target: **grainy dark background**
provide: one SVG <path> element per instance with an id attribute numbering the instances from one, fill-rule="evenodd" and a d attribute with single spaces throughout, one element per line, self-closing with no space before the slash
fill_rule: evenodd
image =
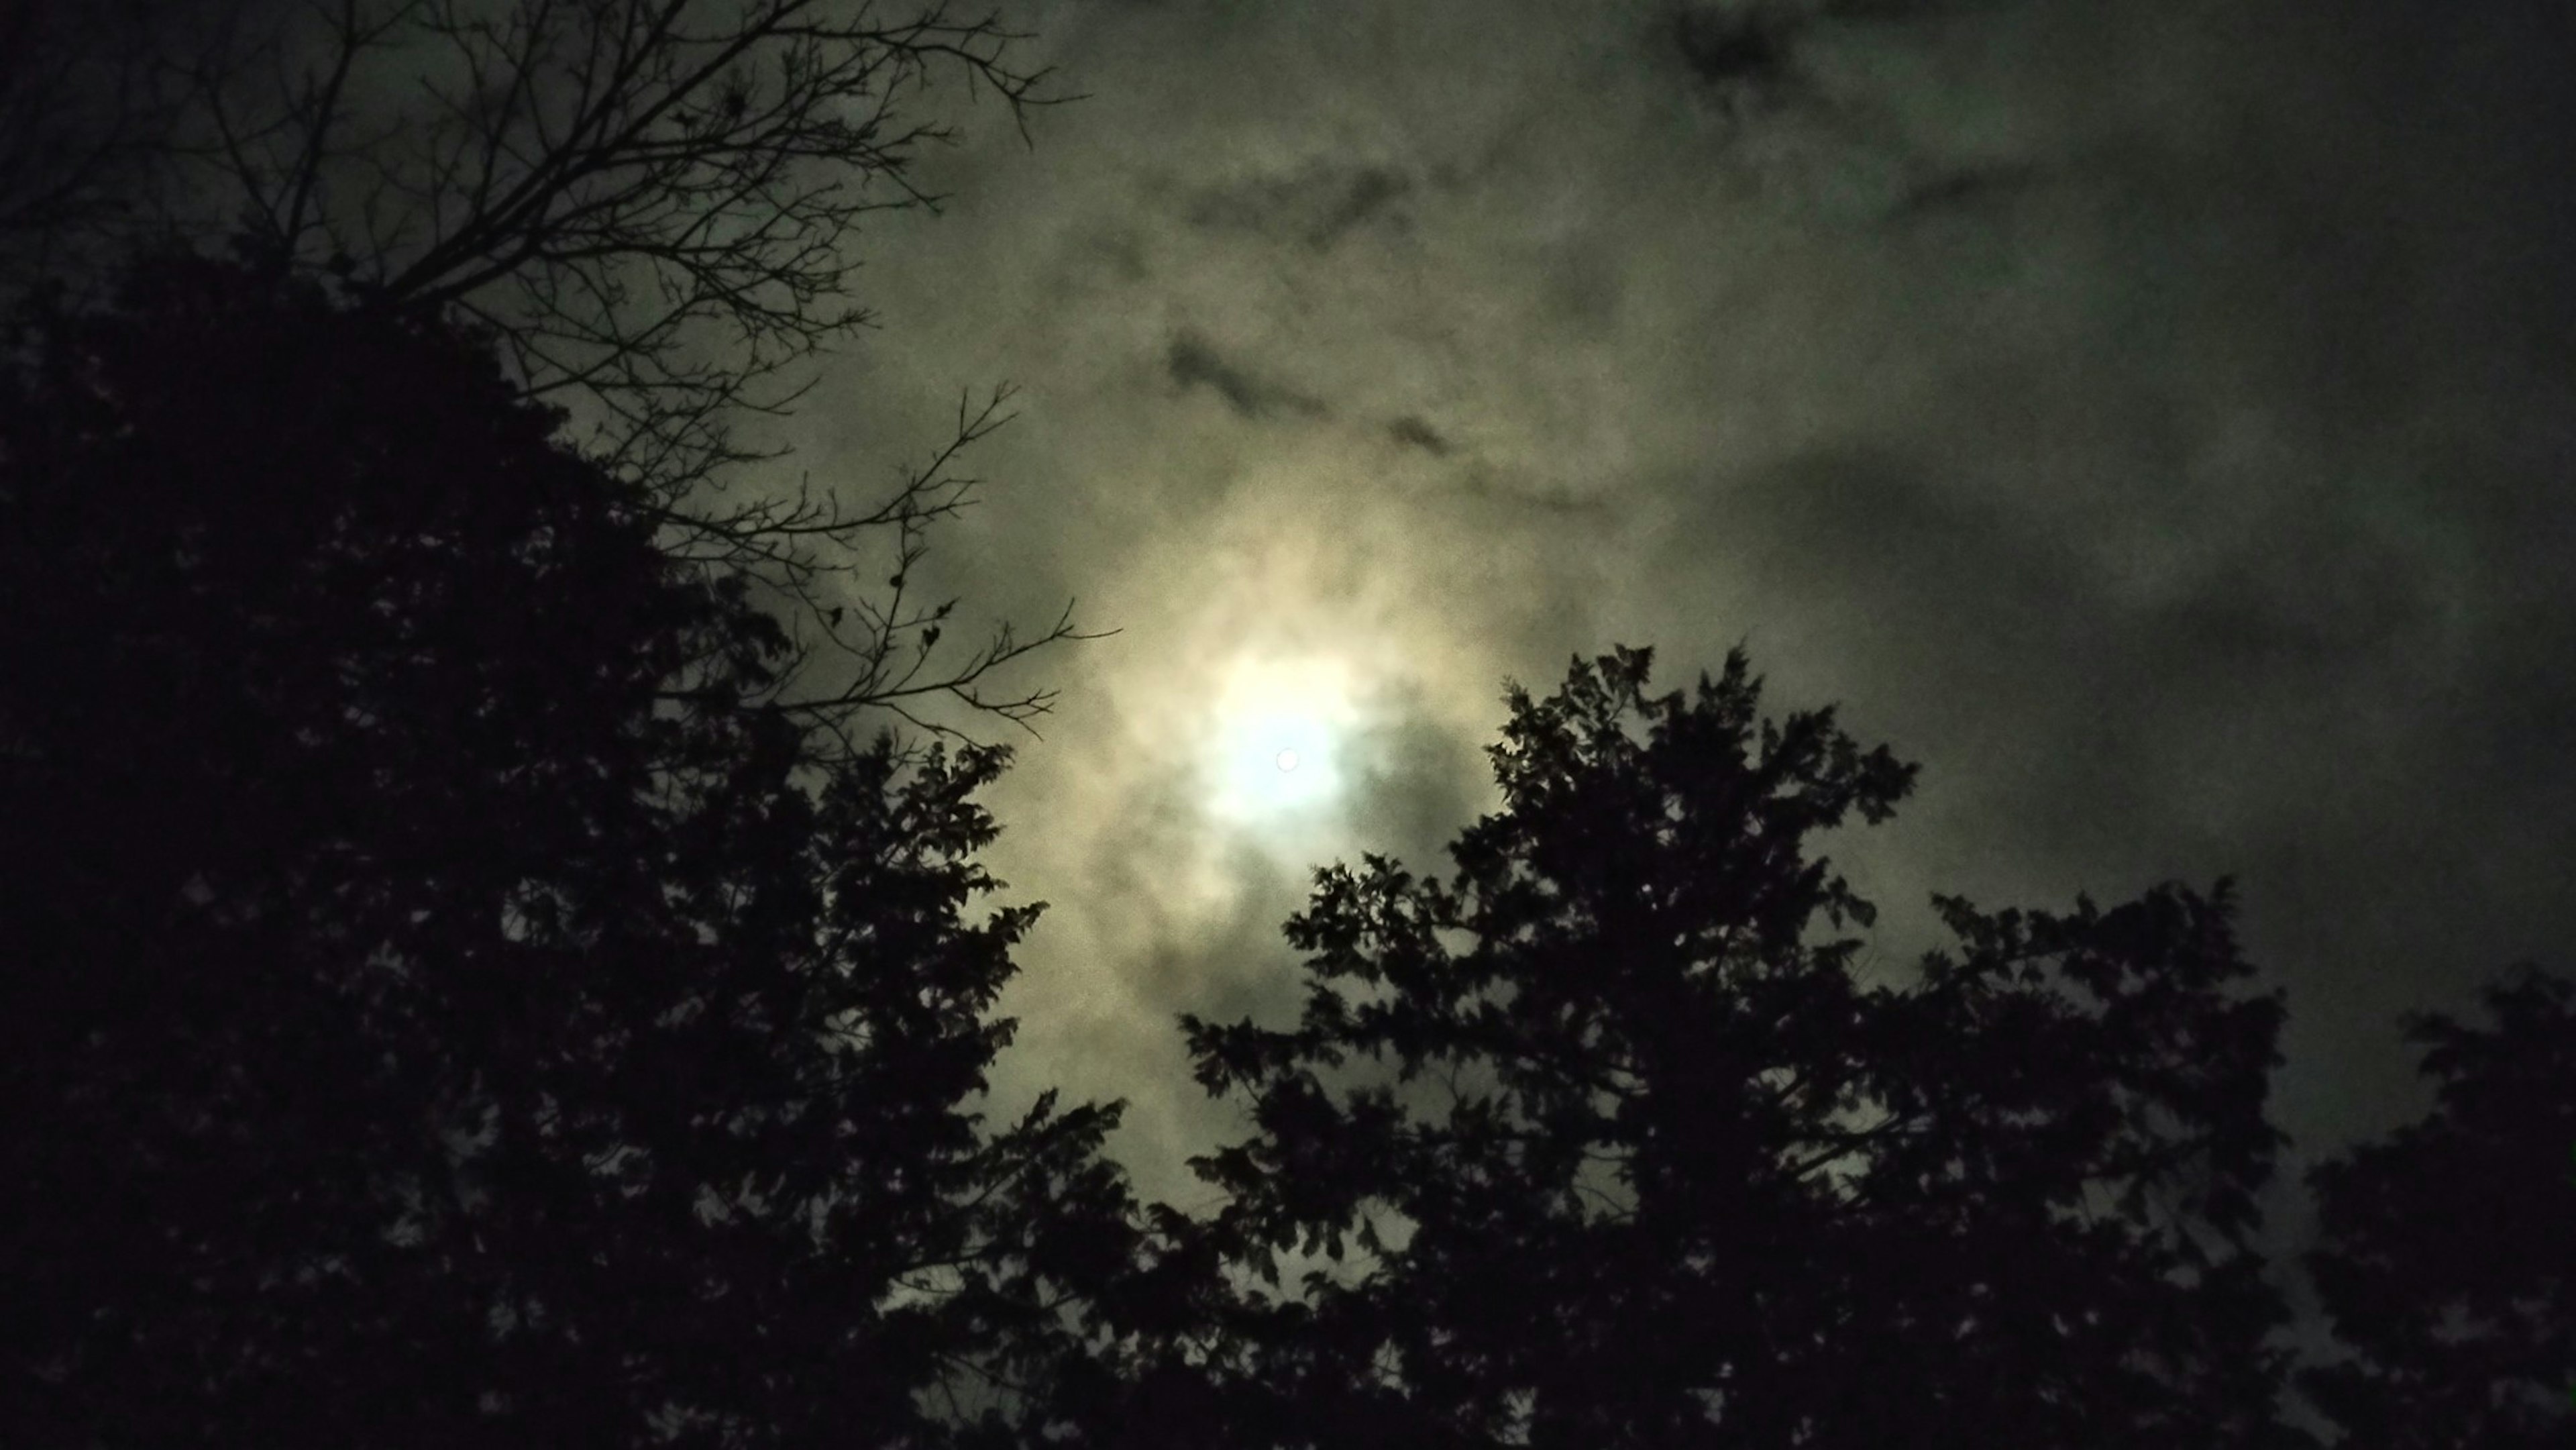
<path id="1" fill-rule="evenodd" d="M 2576 279 L 2576 11 L 2550 0 L 1734 0 L 1298 0 L 1067 0 L 1012 9 L 1082 101 L 1034 115 L 1028 147 L 996 108 L 958 105 L 969 142 L 922 159 L 945 215 L 889 217 L 865 243 L 859 294 L 882 324 L 834 361 L 781 440 L 816 482 L 868 494 L 936 442 L 961 389 L 1018 382 L 1020 419 L 977 452 L 986 504 L 937 536 L 931 567 L 978 609 L 1044 622 L 1073 594 L 1085 624 L 1122 630 L 1035 666 L 1065 697 L 996 797 L 1012 897 L 1051 900 L 1006 1006 L 1024 1020 L 1003 1098 L 1049 1084 L 1135 1103 L 1118 1146 L 1152 1195 L 1196 1199 L 1181 1159 L 1231 1131 L 1189 1083 L 1171 1018 L 1287 1008 L 1291 961 L 1276 932 L 1316 862 L 1378 849 L 1423 869 L 1487 800 L 1482 757 L 1505 675 L 1548 687 L 1573 654 L 1648 643 L 1675 685 L 1744 642 L 1780 709 L 1840 700 L 1848 725 L 1927 767 L 1896 823 L 1840 842 L 1837 859 L 1883 908 L 1870 969 L 1899 976 L 1929 940 L 1926 893 L 1956 890 L 1987 906 L 2119 900 L 2160 879 L 2238 877 L 2246 939 L 2292 1006 L 2274 1116 L 2297 1140 L 2271 1208 L 2278 1249 L 2305 1245 L 2304 1164 L 2423 1106 L 2397 1014 L 2467 1008 L 2481 979 L 2518 958 L 2565 963 L 2576 912 Z M 1258 768 L 1293 735 L 1304 796 L 1265 805 Z"/>

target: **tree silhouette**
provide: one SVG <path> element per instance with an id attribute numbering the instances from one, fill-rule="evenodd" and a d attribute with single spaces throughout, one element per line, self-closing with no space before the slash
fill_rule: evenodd
<path id="1" fill-rule="evenodd" d="M 1516 688 L 1494 767 L 1506 803 L 1456 840 L 1452 880 L 1418 879 L 1383 858 L 1326 870 L 1288 934 L 1308 956 L 1306 1004 L 1294 1029 L 1184 1021 L 1200 1081 L 1248 1108 L 1253 1135 L 1197 1164 L 1228 1200 L 1206 1229 L 1206 1249 L 1255 1289 L 1217 1342 L 1186 1349 L 1227 1437 L 1253 1444 L 1583 1447 L 2296 1445 L 2274 1412 L 2284 1357 L 2263 1342 L 2283 1313 L 2247 1244 L 2277 1136 L 2261 1113 L 2281 1003 L 2226 994 L 2247 972 L 2228 928 L 2229 897 L 2165 886 L 2112 910 L 1989 913 L 1939 898 L 1957 949 L 1926 957 L 1919 986 L 1862 988 L 1852 977 L 1856 940 L 1829 932 L 1872 917 L 1812 841 L 1853 814 L 1881 822 L 1911 785 L 1914 768 L 1856 744 L 1821 711 L 1765 722 L 1741 652 L 1691 697 L 1648 695 L 1649 653 L 1627 650 L 1574 667 L 1561 693 L 1539 702 Z"/>
<path id="2" fill-rule="evenodd" d="M 160 158 L 166 155 L 182 86 L 153 60 L 161 33 L 174 28 L 164 0 L 103 0 L 83 6 L 18 3 L 0 7 L 0 298 L 16 298 L 42 280 L 83 262 L 82 244 L 102 234 L 132 228 Z"/>
<path id="3" fill-rule="evenodd" d="M 559 419 L 519 397 L 482 342 L 420 318 L 346 307 L 275 273 L 184 260 L 140 269 L 114 309 L 31 311 L 0 383 L 0 892 L 0 1179 L 9 1184 L 0 1236 L 0 1440 L 15 1446 L 250 1444 L 279 1446 L 977 1444 L 1004 1438 L 1079 1364 L 1086 1280 L 1129 1270 L 1126 1190 L 1096 1153 L 1113 1111 L 1036 1109 L 990 1132 L 971 1109 L 1010 1026 L 988 1014 L 1034 906 L 967 920 L 993 825 L 972 799 L 1002 766 L 1000 751 L 869 748 L 818 766 L 789 712 L 700 703 L 763 688 L 789 645 L 740 580 L 664 553 L 646 492 L 553 441 Z"/>
<path id="4" fill-rule="evenodd" d="M 2417 1450 L 2470 1445 L 2504 1450 L 2576 1443 L 2576 1165 L 2576 984 L 2528 966 L 2493 982 L 2482 995 L 2493 1027 L 2469 1028 L 2442 1014 L 2409 1014 L 2406 1036 L 2425 1049 L 2421 1071 L 2440 1082 L 2438 1102 L 2428 1118 L 2317 1166 L 2308 1175 L 2319 1204 L 2321 1239 L 2307 1261 L 2337 1336 L 2356 1353 L 2344 1362 L 2301 1372 L 2302 1386 L 2355 1450 Z"/>
<path id="5" fill-rule="evenodd" d="M 1010 665 L 1080 637 L 1069 606 L 1045 630 L 969 629 L 951 599 L 923 598 L 918 569 L 934 525 L 972 504 L 980 481 L 959 469 L 965 452 L 1008 420 L 1006 388 L 961 407 L 948 440 L 885 489 L 787 479 L 744 468 L 781 455 L 743 438 L 738 423 L 788 413 L 814 380 L 806 364 L 871 321 L 852 296 L 863 227 L 890 212 L 939 206 L 913 174 L 922 148 L 954 139 L 939 86 L 1000 98 L 1014 117 L 1062 99 L 999 18 L 835 0 L 114 0 L 93 10 L 1 21 L 0 144 L 0 288 L 44 281 L 91 293 L 132 254 L 182 244 L 304 277 L 356 306 L 470 324 L 504 353 L 514 385 L 563 413 L 602 466 L 646 483 L 666 548 L 758 580 L 764 605 L 790 620 L 796 656 L 752 705 L 781 704 L 815 726 L 810 746 L 859 750 L 870 714 L 896 713 L 926 733 L 968 737 L 934 702 L 963 708 L 968 719 L 1026 724 L 1051 708 L 1053 691 L 1007 684 Z"/>
<path id="6" fill-rule="evenodd" d="M 557 402 L 587 399 L 628 439 L 672 453 L 674 473 L 694 480 L 728 445 L 707 427 L 735 408 L 776 406 L 781 369 L 868 320 L 848 297 L 859 224 L 887 212 L 938 204 L 911 176 L 920 147 L 953 139 L 953 126 L 922 108 L 944 73 L 1022 113 L 1054 101 L 1046 72 L 1016 63 L 1017 34 L 992 17 L 960 18 L 938 3 L 897 14 L 842 0 L 221 0 L 183 10 L 157 0 L 116 0 L 106 23 L 29 16 L 13 23 L 24 60 L 3 69 L 34 112 L 61 90 L 47 63 L 114 63 L 115 96 L 57 127 L 61 158 L 29 158 L 16 230 L 52 225 L 86 241 L 178 236 L 243 244 L 377 304 L 451 309 L 490 328 L 523 385 Z M 84 188 L 95 152 L 150 152 L 149 197 L 90 229 L 55 218 Z"/>

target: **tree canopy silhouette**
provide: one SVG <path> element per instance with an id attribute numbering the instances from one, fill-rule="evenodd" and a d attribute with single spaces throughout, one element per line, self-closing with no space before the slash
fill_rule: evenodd
<path id="1" fill-rule="evenodd" d="M 1002 100 L 1015 117 L 1057 100 L 1046 70 L 1018 63 L 1019 35 L 993 15 L 962 17 L 936 2 L 898 10 L 844 0 L 113 0 L 87 16 L 24 12 L 5 23 L 16 47 L 0 72 L 0 114 L 24 120 L 0 158 L 0 232 L 52 233 L 54 270 L 80 268 L 61 243 L 103 243 L 108 267 L 139 237 L 239 243 L 377 305 L 440 309 L 487 326 L 523 386 L 558 403 L 586 399 L 615 439 L 647 449 L 606 458 L 693 480 L 731 451 L 720 431 L 725 413 L 783 404 L 782 369 L 868 320 L 849 298 L 859 224 L 887 212 L 938 205 L 912 175 L 919 149 L 955 137 L 932 96 L 943 77 Z"/>
<path id="2" fill-rule="evenodd" d="M 2406 1018 L 2406 1038 L 2424 1049 L 2422 1072 L 2438 1082 L 2438 1101 L 2428 1117 L 2313 1168 L 2308 1176 L 2320 1209 L 2320 1241 L 2308 1264 L 2337 1336 L 2354 1352 L 2343 1362 L 2302 1371 L 2302 1386 L 2355 1450 L 2419 1450 L 2468 1445 L 2508 1450 L 2576 1444 L 2576 983 L 2528 966 L 2491 983 L 2482 996 L 2493 1026 L 2469 1027 L 2443 1014 L 2415 1013 Z"/>
<path id="3" fill-rule="evenodd" d="M 1051 707 L 1053 691 L 1009 682 L 1012 665 L 1080 637 L 1070 603 L 1045 629 L 971 628 L 953 598 L 925 597 L 921 565 L 936 525 L 973 504 L 981 482 L 960 468 L 971 448 L 1007 421 L 1008 388 L 960 406 L 947 441 L 883 488 L 749 467 L 781 458 L 737 425 L 790 412 L 814 380 L 809 363 L 871 320 L 853 293 L 866 223 L 941 203 L 914 175 L 921 151 L 957 135 L 950 94 L 999 97 L 1024 134 L 1028 109 L 1066 99 L 997 16 L 824 0 L 111 0 L 93 7 L 21 7 L 0 21 L 0 295 L 49 284 L 93 295 L 131 255 L 180 245 L 304 277 L 351 305 L 471 325 L 505 356 L 514 386 L 556 408 L 599 464 L 646 483 L 666 548 L 757 580 L 764 606 L 789 621 L 795 656 L 750 704 L 780 704 L 815 725 L 813 749 L 858 750 L 868 715 L 896 714 L 924 732 L 968 738 L 953 716 L 1026 725 Z"/>
<path id="4" fill-rule="evenodd" d="M 1078 1286 L 1133 1260 L 1123 1180 L 1096 1155 L 1113 1110 L 1037 1108 L 988 1131 L 972 1109 L 1010 1025 L 989 1013 L 1034 907 L 966 914 L 995 884 L 973 860 L 995 828 L 972 798 L 1002 766 L 999 750 L 872 747 L 816 765 L 790 712 L 704 703 L 758 691 L 789 649 L 739 577 L 686 564 L 657 546 L 650 495 L 555 441 L 558 419 L 520 396 L 479 340 L 421 316 L 349 308 L 276 273 L 186 260 L 141 268 L 112 309 L 30 311 L 0 372 L 0 1062 L 4 1440 L 13 1445 L 973 1445 L 1004 1437 L 1076 1363 L 1090 1314 Z"/>
<path id="5" fill-rule="evenodd" d="M 1308 956 L 1306 1005 L 1293 1028 L 1184 1021 L 1200 1081 L 1249 1110 L 1252 1134 L 1197 1165 L 1227 1195 L 1201 1250 L 1254 1288 L 1224 1335 L 1175 1352 L 1212 1377 L 1199 1412 L 1239 1444 L 1439 1447 L 2246 1446 L 2303 1443 L 2275 1414 L 2285 1357 L 2264 1341 L 2284 1316 L 2249 1244 L 2277 1136 L 2262 1115 L 2281 1002 L 2229 993 L 2249 971 L 2229 930 L 2230 896 L 2166 886 L 2110 910 L 1989 913 L 1939 898 L 1957 947 L 1925 957 L 1918 985 L 1860 986 L 1846 926 L 1872 914 L 1814 847 L 1818 832 L 1887 818 L 1915 775 L 1883 748 L 1863 750 L 1823 710 L 1766 722 L 1742 653 L 1692 695 L 1650 695 L 1646 650 L 1576 662 L 1561 692 L 1540 701 L 1517 689 L 1493 766 L 1506 803 L 1458 837 L 1451 879 L 1418 878 L 1381 857 L 1325 870 L 1288 935 Z"/>

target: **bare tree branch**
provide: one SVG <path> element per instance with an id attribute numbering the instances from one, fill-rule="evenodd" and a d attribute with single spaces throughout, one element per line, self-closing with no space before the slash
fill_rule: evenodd
<path id="1" fill-rule="evenodd" d="M 559 408 L 584 451 L 648 487 L 675 557 L 753 578 L 789 613 L 794 660 L 772 696 L 735 703 L 786 712 L 838 739 L 855 713 L 880 710 L 936 736 L 962 733 L 925 708 L 939 701 L 1028 728 L 1054 696 L 996 683 L 1029 654 L 1085 635 L 1067 613 L 1035 636 L 1000 625 L 979 648 L 939 650 L 957 600 L 919 601 L 912 570 L 926 556 L 928 527 L 967 506 L 976 482 L 953 471 L 963 452 L 1003 423 L 1007 390 L 960 412 L 952 439 L 882 502 L 857 510 L 804 482 L 792 501 L 723 502 L 732 476 L 778 455 L 738 443 L 734 424 L 790 411 L 813 381 L 806 364 L 871 321 L 852 296 L 861 228 L 880 213 L 939 208 L 913 174 L 922 147 L 955 139 L 941 86 L 1000 97 L 1025 139 L 1028 110 L 1072 98 L 1017 58 L 1025 37 L 992 14 L 960 15 L 941 0 L 897 16 L 866 0 L 223 0 L 214 24 L 136 64 L 158 110 L 122 107 L 97 156 L 141 156 L 156 170 L 123 211 L 90 219 L 129 244 L 155 234 L 229 246 L 253 263 L 324 278 L 355 305 L 439 314 L 487 333 L 524 391 Z M 44 185 L 20 182 L 0 149 L 0 233 L 73 230 Z M 38 67 L 0 63 L 0 116 L 44 100 Z M 72 157 L 45 184 L 77 200 L 105 164 Z M 889 563 L 883 590 L 847 587 Z"/>
<path id="2" fill-rule="evenodd" d="M 92 5 L 46 5 L 34 0 L 0 0 L 0 297 L 15 297 L 77 265 L 84 241 L 99 232 L 131 228 L 146 211 L 141 202 L 156 157 L 166 156 L 184 97 L 157 59 L 153 39 L 173 32 L 176 7 L 163 0 L 104 0 Z"/>
<path id="3" fill-rule="evenodd" d="M 1010 421 L 1008 389 L 998 389 L 979 404 L 962 397 L 951 438 L 886 497 L 858 513 L 803 486 L 793 502 L 766 498 L 721 512 L 665 513 L 684 538 L 676 550 L 689 562 L 756 577 L 790 604 L 792 654 L 776 688 L 755 702 L 822 728 L 847 748 L 856 748 L 841 723 L 862 710 L 886 710 L 928 735 L 964 740 L 965 733 L 919 708 L 942 698 L 1036 734 L 1033 722 L 1053 709 L 1055 690 L 1001 690 L 993 678 L 1027 656 L 1061 642 L 1108 637 L 1076 627 L 1071 602 L 1047 630 L 1025 638 L 1007 621 L 995 626 L 983 645 L 960 655 L 939 650 L 960 600 L 918 598 L 917 570 L 928 554 L 930 528 L 972 506 L 981 480 L 954 471 L 968 449 Z M 877 557 L 890 571 L 876 592 L 845 595 L 835 588 L 854 576 L 871 539 L 888 545 Z M 666 693 L 674 700 L 703 701 L 704 693 L 684 685 Z"/>
<path id="4" fill-rule="evenodd" d="M 956 135 L 928 106 L 943 79 L 999 96 L 1024 130 L 1027 109 L 1069 98 L 1046 92 L 1047 71 L 1014 63 L 1018 34 L 992 15 L 960 19 L 943 4 L 891 21 L 870 5 L 801 0 L 313 0 L 288 21 L 212 49 L 190 67 L 206 123 L 194 155 L 249 202 L 245 243 L 262 254 L 341 276 L 352 293 L 386 305 L 457 308 L 508 335 L 526 386 L 571 406 L 623 466 L 677 494 L 723 464 L 745 460 L 725 435 L 727 419 L 792 403 L 795 366 L 870 320 L 850 299 L 859 227 L 877 213 L 939 206 L 911 175 L 920 149 Z M 278 56 L 311 56 L 291 75 Z"/>

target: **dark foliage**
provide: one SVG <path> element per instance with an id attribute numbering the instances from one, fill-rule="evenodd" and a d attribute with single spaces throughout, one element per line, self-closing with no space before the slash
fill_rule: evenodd
<path id="1" fill-rule="evenodd" d="M 1741 654 L 1693 694 L 1651 695 L 1646 652 L 1582 662 L 1547 700 L 1516 690 L 1494 763 L 1506 804 L 1459 837 L 1445 881 L 1378 859 L 1325 871 L 1289 939 L 1308 956 L 1306 1009 L 1293 1029 L 1185 1022 L 1201 1083 L 1249 1108 L 1253 1133 L 1198 1165 L 1228 1199 L 1212 1221 L 1137 1212 L 1099 1150 L 1115 1111 L 1037 1109 L 988 1131 L 971 1110 L 1010 1027 L 989 1014 L 1034 907 L 969 921 L 999 750 L 813 749 L 814 717 L 776 693 L 799 651 L 730 561 L 673 547 L 650 483 L 573 452 L 478 337 L 261 270 L 192 260 L 145 266 L 108 309 L 31 305 L 0 359 L 0 1096 L 0 1445 L 1275 1447 L 2285 1447 L 2279 1300 L 2249 1245 L 2278 1137 L 2262 1116 L 2282 1004 L 2246 994 L 2228 894 L 2165 886 L 2111 909 L 1992 913 L 1938 899 L 1956 943 L 1902 987 L 1864 984 L 1850 928 L 1873 917 L 1819 851 L 1824 832 L 1889 818 L 1915 771 L 1813 711 L 1770 722 Z M 2528 973 L 2489 993 L 2493 1032 L 2416 1019 L 2442 1104 L 2431 1120 L 2320 1169 L 2319 1289 L 2358 1359 L 2307 1378 L 2357 1450 L 2569 1444 L 2576 986 Z"/>
<path id="2" fill-rule="evenodd" d="M 2303 1373 L 2303 1387 L 2357 1450 L 2441 1450 L 2469 1446 L 2514 1450 L 2576 1446 L 2576 1168 L 2576 983 L 2527 967 L 2492 984 L 2483 996 L 2494 1026 L 2474 1029 L 2435 1013 L 2408 1017 L 2407 1038 L 2425 1049 L 2421 1070 L 2440 1084 L 2437 1106 L 2426 1119 L 2314 1168 L 2308 1177 L 2319 1201 L 2322 1240 L 2308 1262 L 2335 1330 L 2355 1357 Z"/>
<path id="3" fill-rule="evenodd" d="M 183 246 L 202 255 L 247 256 L 367 308 L 437 317 L 486 337 L 519 391 L 577 418 L 588 456 L 614 474 L 646 481 L 665 549 L 757 580 L 761 606 L 790 624 L 791 656 L 738 704 L 796 715 L 814 757 L 853 755 L 884 716 L 959 742 L 996 720 L 1032 730 L 1054 691 L 1010 679 L 1025 657 L 1080 638 L 1070 605 L 1045 629 L 976 622 L 922 587 L 934 527 L 975 504 L 981 482 L 961 469 L 973 446 L 1009 421 L 1007 387 L 959 410 L 949 439 L 883 489 L 753 467 L 782 455 L 736 434 L 743 421 L 793 412 L 822 353 L 870 321 L 854 295 L 860 238 L 882 212 L 939 207 L 914 174 L 922 149 L 955 139 L 957 99 L 995 96 L 1024 127 L 1029 110 L 1067 99 L 1017 58 L 1025 38 L 994 15 L 959 17 L 935 2 L 900 13 L 856 0 L 87 0 L 81 5 L 0 4 L 0 299 L 52 286 L 97 296 L 137 253 Z"/>
<path id="4" fill-rule="evenodd" d="M 2262 1115 L 2281 1003 L 2226 994 L 2247 972 L 2229 930 L 2229 898 L 2166 886 L 2113 910 L 1989 914 L 1943 899 L 1958 944 L 1905 990 L 1858 985 L 1844 926 L 1871 914 L 1813 848 L 1817 832 L 1887 817 L 1914 775 L 1882 749 L 1863 751 L 1823 711 L 1763 722 L 1742 655 L 1692 697 L 1648 695 L 1645 651 L 1575 666 L 1562 693 L 1539 702 L 1516 690 L 1494 768 L 1507 803 L 1458 839 L 1452 880 L 1417 879 L 1383 859 L 1326 870 L 1289 936 L 1308 955 L 1309 997 L 1296 1028 L 1185 1023 L 1203 1084 L 1248 1106 L 1254 1135 L 1199 1165 L 1230 1196 L 1205 1245 L 1256 1290 L 1221 1337 L 1186 1356 L 1212 1368 L 1203 1444 L 1546 1447 L 2229 1446 L 2301 1444 L 2274 1414 L 2284 1358 L 2264 1342 L 2283 1314 L 2247 1245 L 2277 1137 Z"/>
<path id="5" fill-rule="evenodd" d="M 757 694 L 788 644 L 734 578 L 690 568 L 656 547 L 649 497 L 554 442 L 558 419 L 522 400 L 478 342 L 224 265 L 148 267 L 107 312 L 35 309 L 17 333 L 0 393 L 0 1011 L 0 1303 L 0 1443 L 29 1447 L 988 1443 L 1065 1373 L 1085 1312 L 1071 1287 L 1130 1267 L 1125 1189 L 1095 1153 L 1111 1112 L 1037 1110 L 993 1133 L 967 1109 L 1010 1028 L 988 1014 L 1033 907 L 966 920 L 992 824 L 971 798 L 1002 766 L 999 752 L 866 750 L 817 769 L 786 712 L 691 706 L 692 693 Z"/>
<path id="6" fill-rule="evenodd" d="M 392 304 L 438 308 L 488 323 L 518 382 L 538 392 L 580 400 L 621 446 L 611 456 L 669 482 L 737 454 L 722 436 L 725 413 L 778 406 L 799 391 L 780 370 L 868 320 L 849 299 L 855 236 L 882 213 L 938 204 L 911 175 L 921 149 L 955 137 L 934 93 L 941 83 L 1002 99 L 1016 119 L 1056 99 L 997 16 L 959 17 L 935 2 L 897 13 L 857 0 L 105 0 L 90 6 L 0 8 L 0 119 L 19 124 L 0 138 L 0 238 L 33 242 L 45 265 L 5 282 L 112 275 L 137 237 L 248 245 L 336 288 Z"/>

